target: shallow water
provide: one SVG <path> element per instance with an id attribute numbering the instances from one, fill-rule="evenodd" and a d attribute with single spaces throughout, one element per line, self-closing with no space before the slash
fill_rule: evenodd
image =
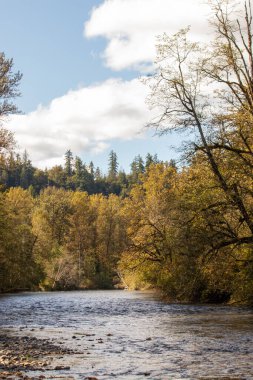
<path id="1" fill-rule="evenodd" d="M 80 353 L 55 359 L 55 364 L 71 366 L 70 371 L 61 371 L 62 378 L 83 379 L 88 376 L 94 376 L 100 379 L 159 379 L 163 380 L 178 379 L 253 379 L 253 310 L 233 307 L 166 304 L 156 298 L 152 293 L 119 291 L 82 291 L 78 292 L 28 293 L 0 296 L 0 325 L 2 330 L 25 335 L 35 336 L 39 338 L 49 338 L 69 348 L 77 349 Z"/>

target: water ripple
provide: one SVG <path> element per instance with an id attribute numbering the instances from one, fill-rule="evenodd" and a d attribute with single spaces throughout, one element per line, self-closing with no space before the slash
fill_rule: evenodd
<path id="1" fill-rule="evenodd" d="M 253 379 L 253 317 L 253 313 L 251 309 L 230 307 L 168 304 L 162 302 L 150 293 L 117 291 L 89 291 L 83 292 L 27 293 L 0 296 L 0 327 L 21 334 L 33 335 L 43 338 L 50 338 L 60 344 L 83 351 L 83 355 L 57 359 L 59 363 L 68 361 L 71 368 L 71 376 L 77 380 L 91 375 L 104 380 L 114 377 L 121 380 L 142 379 L 186 379 L 190 380 L 203 379 Z"/>

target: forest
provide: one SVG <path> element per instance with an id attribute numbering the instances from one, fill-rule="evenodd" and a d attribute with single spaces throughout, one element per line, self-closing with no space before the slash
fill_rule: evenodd
<path id="1" fill-rule="evenodd" d="M 24 289 L 28 290 L 95 289 L 100 288 L 157 289 L 170 300 L 184 302 L 220 302 L 253 304 L 253 82 L 252 17 L 250 3 L 245 5 L 243 19 L 237 19 L 237 15 L 222 6 L 222 2 L 212 2 L 214 42 L 204 47 L 188 39 L 189 29 L 182 30 L 172 37 L 165 34 L 158 38 L 155 72 L 143 80 L 151 91 L 147 101 L 152 109 L 157 110 L 158 117 L 150 122 L 150 126 L 162 134 L 175 130 L 188 130 L 192 140 L 183 147 L 183 163 L 178 168 L 174 161 L 162 162 L 155 156 L 148 154 L 145 160 L 140 156 L 134 157 L 129 175 L 120 170 L 116 152 L 111 151 L 108 160 L 108 172 L 105 176 L 93 163 L 85 164 L 69 150 L 65 153 L 65 165 L 43 170 L 33 167 L 27 152 L 22 157 L 15 153 L 15 136 L 5 128 L 4 121 L 7 116 L 18 111 L 11 100 L 17 96 L 21 74 L 12 72 L 13 61 L 0 53 L 0 187 L 0 288 L 2 292 Z"/>

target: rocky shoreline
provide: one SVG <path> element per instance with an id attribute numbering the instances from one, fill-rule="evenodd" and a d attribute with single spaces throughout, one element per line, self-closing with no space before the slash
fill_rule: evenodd
<path id="1" fill-rule="evenodd" d="M 53 343 L 47 339 L 39 339 L 35 337 L 27 336 L 19 336 L 0 332 L 0 379 L 9 379 L 7 380 L 16 379 L 44 379 L 49 378 L 46 375 L 46 371 L 54 371 L 69 370 L 71 367 L 59 366 L 53 367 L 52 364 L 53 359 L 57 356 L 60 358 L 65 355 L 69 355 L 77 353 L 76 351 L 62 347 Z M 30 375 L 31 372 L 36 372 L 35 376 Z M 59 377 L 50 375 L 50 378 Z"/>

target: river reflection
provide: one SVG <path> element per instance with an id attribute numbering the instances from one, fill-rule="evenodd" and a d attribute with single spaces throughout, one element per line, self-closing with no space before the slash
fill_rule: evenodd
<path id="1" fill-rule="evenodd" d="M 99 379 L 167 379 L 253 379 L 253 312 L 246 308 L 168 304 L 162 302 L 150 293 L 118 291 L 87 291 L 82 292 L 26 293 L 0 297 L 0 324 L 2 329 L 8 329 L 13 333 L 24 334 L 44 338 L 49 338 L 69 348 L 79 349 L 80 354 L 55 359 L 56 364 L 67 363 L 72 368 L 68 375 L 63 371 L 62 375 L 75 379 L 84 379 L 88 376 L 93 376 Z"/>

